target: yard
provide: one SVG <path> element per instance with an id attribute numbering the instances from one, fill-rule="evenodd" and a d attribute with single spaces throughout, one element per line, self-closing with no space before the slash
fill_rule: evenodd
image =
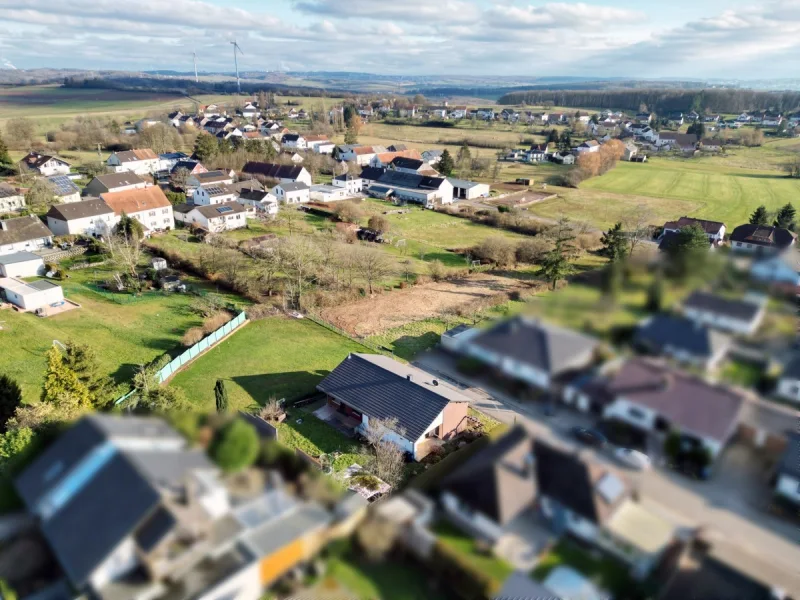
<path id="1" fill-rule="evenodd" d="M 328 563 L 328 571 L 316 587 L 321 597 L 342 598 L 357 600 L 371 600 L 379 598 L 383 600 L 419 600 L 424 598 L 434 600 L 446 600 L 448 596 L 433 587 L 421 568 L 409 566 L 398 562 L 368 563 L 350 558 L 333 558 Z"/>
<path id="2" fill-rule="evenodd" d="M 627 567 L 619 561 L 596 550 L 591 550 L 583 548 L 573 541 L 568 539 L 562 539 L 542 558 L 532 573 L 532 577 L 538 581 L 543 581 L 552 570 L 559 566 L 570 567 L 583 575 L 599 588 L 610 593 L 617 600 L 630 600 L 643 597 L 637 590 L 635 584 L 629 575 Z"/>
<path id="3" fill-rule="evenodd" d="M 105 266 L 69 272 L 70 278 L 60 282 L 68 299 L 80 304 L 81 308 L 43 319 L 29 313 L 19 313 L 9 309 L 0 312 L 0 340 L 3 350 L 0 354 L 0 372 L 9 375 L 21 384 L 25 401 L 31 402 L 39 397 L 46 365 L 45 354 L 55 341 L 63 343 L 70 341 L 88 344 L 96 351 L 102 372 L 111 375 L 118 384 L 129 380 L 138 365 L 149 362 L 161 355 L 180 347 L 182 334 L 188 329 L 201 324 L 202 319 L 188 310 L 194 299 L 193 295 L 151 293 L 138 298 L 125 294 L 101 294 L 88 287 L 96 279 L 100 280 L 110 276 L 112 269 Z M 207 284 L 193 278 L 184 278 L 189 284 L 199 289 L 208 290 Z"/>
<path id="4" fill-rule="evenodd" d="M 226 382 L 232 406 L 242 408 L 257 404 L 262 405 L 272 396 L 290 401 L 313 393 L 317 384 L 351 352 L 371 352 L 364 347 L 324 328 L 310 321 L 274 317 L 252 322 L 198 359 L 187 369 L 177 374 L 172 380 L 172 385 L 183 388 L 188 398 L 202 409 L 212 410 L 214 405 L 214 385 L 219 378 Z"/>
<path id="5" fill-rule="evenodd" d="M 510 564 L 492 554 L 488 551 L 485 552 L 478 548 L 475 539 L 467 535 L 448 523 L 440 520 L 433 528 L 433 532 L 441 543 L 449 550 L 458 554 L 477 571 L 482 573 L 491 578 L 498 587 L 503 583 L 514 570 Z"/>

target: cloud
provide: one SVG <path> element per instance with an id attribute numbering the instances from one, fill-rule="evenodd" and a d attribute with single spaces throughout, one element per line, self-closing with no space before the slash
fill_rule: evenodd
<path id="1" fill-rule="evenodd" d="M 496 6 L 486 11 L 486 23 L 491 26 L 499 28 L 589 28 L 611 24 L 637 23 L 646 20 L 646 15 L 640 11 L 632 11 L 613 7 L 591 6 L 584 3 L 569 4 L 563 3 L 552 3 L 539 6 L 530 5 L 526 7 L 506 6 Z"/>
<path id="2" fill-rule="evenodd" d="M 480 16 L 480 11 L 474 3 L 462 0 L 407 0 L 397 1 L 365 0 L 302 0 L 294 4 L 294 8 L 302 13 L 348 19 L 354 18 L 423 23 L 430 19 L 440 19 L 451 23 L 474 22 Z"/>

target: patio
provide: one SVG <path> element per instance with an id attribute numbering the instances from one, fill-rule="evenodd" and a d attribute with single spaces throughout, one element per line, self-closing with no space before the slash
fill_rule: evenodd
<path id="1" fill-rule="evenodd" d="M 362 423 L 357 419 L 343 414 L 339 412 L 332 405 L 327 404 L 314 411 L 312 414 L 332 427 L 349 437 L 354 437 L 356 433 L 356 428 Z"/>
<path id="2" fill-rule="evenodd" d="M 555 541 L 555 536 L 540 519 L 533 508 L 522 513 L 504 527 L 505 532 L 498 540 L 493 549 L 495 554 L 508 562 L 516 568 L 525 571 L 530 571 L 538 564 L 539 558 Z"/>

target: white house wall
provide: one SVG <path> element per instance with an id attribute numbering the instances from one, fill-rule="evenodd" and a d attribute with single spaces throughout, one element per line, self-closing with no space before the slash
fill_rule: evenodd
<path id="1" fill-rule="evenodd" d="M 52 237 L 47 237 L 45 238 L 38 238 L 38 239 L 22 241 L 11 244 L 0 246 L 0 255 L 5 255 L 23 251 L 33 251 L 41 249 L 52 243 Z"/>
<path id="2" fill-rule="evenodd" d="M 89 580 L 92 587 L 96 590 L 100 590 L 108 584 L 129 573 L 137 567 L 139 563 L 136 551 L 136 545 L 131 535 L 122 541 L 92 573 Z"/>
<path id="3" fill-rule="evenodd" d="M 782 398 L 800 404 L 800 381 L 792 378 L 781 378 L 778 383 L 776 394 Z"/>
<path id="4" fill-rule="evenodd" d="M 31 277 L 44 274 L 45 270 L 43 259 L 37 259 L 5 265 L 0 265 L 0 276 L 5 277 L 14 278 Z"/>
<path id="5" fill-rule="evenodd" d="M 51 217 L 47 217 L 47 223 L 48 227 L 56 236 L 67 235 L 92 235 L 97 234 L 104 235 L 108 230 L 119 219 L 115 219 L 113 212 L 108 214 L 77 219 L 71 219 L 67 221 Z"/>
<path id="6" fill-rule="evenodd" d="M 780 494 L 796 503 L 800 503 L 800 480 L 797 479 L 788 475 L 783 474 L 779 477 L 776 488 L 776 491 Z"/>
<path id="7" fill-rule="evenodd" d="M 196 600 L 257 600 L 263 597 L 263 591 L 260 579 L 260 567 L 258 561 L 253 561 L 211 589 L 206 591 L 201 595 L 196 597 Z"/>
<path id="8" fill-rule="evenodd" d="M 699 323 L 715 328 L 746 335 L 750 335 L 754 333 L 763 317 L 764 309 L 762 308 L 751 322 L 738 320 L 724 315 L 719 315 L 715 313 L 691 308 L 684 308 L 684 314 L 689 318 Z"/>

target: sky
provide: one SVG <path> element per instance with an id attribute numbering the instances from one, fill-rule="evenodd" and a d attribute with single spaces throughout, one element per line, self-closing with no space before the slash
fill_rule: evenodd
<path id="1" fill-rule="evenodd" d="M 243 52 L 239 62 L 240 70 L 293 71 L 329 70 L 401 75 L 471 75 L 729 79 L 796 78 L 800 51 L 800 0 L 585 0 L 578 2 L 471 0 L 134 0 L 0 0 L 0 68 L 66 68 L 138 70 L 171 69 L 190 72 L 194 50 L 201 71 L 233 71 L 230 40 L 237 39 Z"/>

